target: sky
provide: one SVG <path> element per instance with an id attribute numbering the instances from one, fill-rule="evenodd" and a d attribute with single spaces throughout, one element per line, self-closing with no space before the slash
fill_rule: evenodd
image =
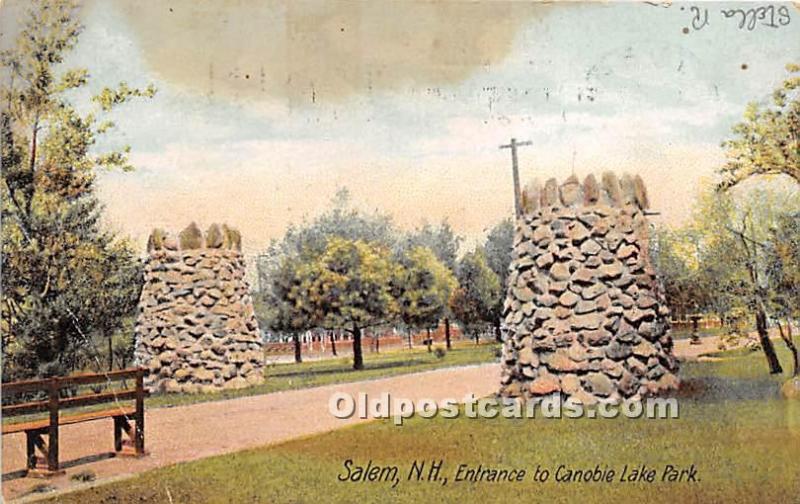
<path id="1" fill-rule="evenodd" d="M 694 198 L 725 160 L 721 145 L 749 101 L 765 100 L 786 75 L 784 64 L 800 60 L 800 10 L 794 4 L 564 3 L 383 1 L 98 0 L 85 2 L 80 13 L 85 29 L 65 65 L 89 68 L 92 91 L 121 82 L 143 87 L 151 83 L 159 90 L 155 98 L 126 104 L 111 115 L 118 125 L 97 148 L 131 145 L 134 173 L 102 172 L 98 185 L 107 224 L 143 248 L 151 228 L 159 227 L 176 232 L 194 220 L 202 227 L 223 221 L 242 230 L 245 253 L 256 254 L 288 227 L 323 212 L 337 189 L 346 186 L 362 208 L 390 213 L 403 229 L 445 218 L 472 243 L 490 227 L 513 213 L 513 190 L 509 151 L 497 149 L 512 137 L 534 143 L 519 150 L 521 182 L 612 171 L 641 174 L 648 187 L 656 221 L 677 225 L 689 218 Z M 22 0 L 3 2 L 0 43 L 6 48 L 13 38 Z M 728 10 L 774 5 L 774 26 L 766 26 L 770 16 L 739 28 L 741 15 Z"/>

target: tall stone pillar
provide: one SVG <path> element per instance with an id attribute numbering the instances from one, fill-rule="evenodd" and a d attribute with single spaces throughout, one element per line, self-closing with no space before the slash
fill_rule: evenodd
<path id="1" fill-rule="evenodd" d="M 557 393 L 587 404 L 648 396 L 677 388 L 677 362 L 672 353 L 673 342 L 669 333 L 669 313 L 660 284 L 649 258 L 648 225 L 644 211 L 648 206 L 645 188 L 639 177 L 624 176 L 620 179 L 607 172 L 599 183 L 591 174 L 581 183 L 573 176 L 560 185 L 552 178 L 543 187 L 529 186 L 523 194 L 524 213 L 518 220 L 504 310 L 506 333 L 502 356 L 501 395 L 528 399 Z"/>
<path id="2" fill-rule="evenodd" d="M 193 222 L 175 238 L 158 229 L 154 230 L 148 242 L 148 255 L 144 268 L 144 281 L 135 329 L 135 356 L 137 363 L 150 370 L 144 382 L 149 390 L 171 392 L 209 392 L 231 388 L 239 388 L 262 382 L 264 361 L 261 337 L 245 275 L 245 263 L 241 251 L 241 240 L 238 232 L 226 226 L 211 225 L 204 235 Z"/>

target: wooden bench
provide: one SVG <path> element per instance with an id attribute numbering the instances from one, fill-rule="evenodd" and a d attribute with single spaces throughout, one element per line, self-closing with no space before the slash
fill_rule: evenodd
<path id="1" fill-rule="evenodd" d="M 147 394 L 143 387 L 144 368 L 135 368 L 99 374 L 85 374 L 41 380 L 33 380 L 3 383 L 2 388 L 3 403 L 7 402 L 9 397 L 27 393 L 47 393 L 47 400 L 16 403 L 1 406 L 3 418 L 41 412 L 49 412 L 48 418 L 2 425 L 2 435 L 24 432 L 26 436 L 27 475 L 45 477 L 62 473 L 59 467 L 59 426 L 110 418 L 114 421 L 114 452 L 125 455 L 140 456 L 145 455 L 144 436 L 144 399 Z M 100 392 L 61 398 L 61 391 L 66 388 L 75 388 L 86 385 L 109 384 L 129 379 L 135 381 L 135 388 Z M 111 408 L 61 417 L 60 410 L 105 403 L 115 403 Z M 122 401 L 134 401 L 127 406 L 121 405 Z"/>

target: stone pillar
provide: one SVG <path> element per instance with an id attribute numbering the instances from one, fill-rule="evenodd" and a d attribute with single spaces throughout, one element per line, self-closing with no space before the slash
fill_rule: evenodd
<path id="1" fill-rule="evenodd" d="M 208 392 L 231 388 L 239 388 L 262 382 L 264 361 L 261 336 L 245 276 L 245 262 L 241 252 L 241 240 L 238 232 L 226 226 L 213 225 L 203 234 L 193 222 L 175 238 L 156 228 L 150 236 L 144 270 L 144 285 L 140 299 L 135 331 L 135 361 L 149 370 L 145 384 L 150 391 L 181 392 Z"/>
<path id="2" fill-rule="evenodd" d="M 581 183 L 573 175 L 560 186 L 553 178 L 542 187 L 526 187 L 524 216 L 517 220 L 513 254 L 504 309 L 505 330 L 501 395 L 526 399 L 558 393 L 586 404 L 646 396 L 677 388 L 677 362 L 672 353 L 672 341 L 669 331 L 669 311 L 648 254 L 648 226 L 644 211 L 647 207 L 646 191 L 640 178 L 605 173 L 600 184 L 591 175 Z"/>

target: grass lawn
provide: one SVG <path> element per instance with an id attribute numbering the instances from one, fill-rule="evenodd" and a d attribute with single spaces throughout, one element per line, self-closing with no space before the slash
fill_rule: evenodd
<path id="1" fill-rule="evenodd" d="M 136 478 L 60 496 L 57 502 L 74 503 L 101 502 L 127 503 L 140 502 L 418 502 L 434 501 L 453 502 L 599 502 L 613 499 L 622 502 L 797 502 L 800 489 L 800 402 L 780 400 L 777 391 L 780 383 L 788 377 L 767 376 L 762 352 L 721 354 L 725 360 L 685 364 L 681 373 L 684 384 L 680 393 L 680 418 L 667 420 L 629 419 L 466 419 L 412 419 L 399 428 L 387 421 L 379 421 L 278 445 L 177 465 L 145 473 Z M 354 459 L 357 464 L 398 465 L 402 481 L 393 489 L 391 483 L 338 482 L 346 459 Z M 493 466 L 528 470 L 524 482 L 484 483 L 454 482 L 458 464 Z M 555 483 L 553 471 L 560 465 L 588 470 L 598 465 L 618 471 L 613 483 L 587 482 Z M 441 476 L 450 478 L 448 483 L 404 480 L 413 461 L 445 460 Z M 622 483 L 617 481 L 623 466 L 647 465 L 658 470 L 655 483 Z M 659 481 L 666 463 L 681 467 L 696 466 L 698 482 L 669 483 Z M 532 473 L 539 466 L 552 471 L 548 482 L 533 482 Z M 788 353 L 780 348 L 782 361 L 788 362 Z"/>
<path id="2" fill-rule="evenodd" d="M 378 353 L 364 352 L 364 369 L 359 371 L 352 370 L 352 356 L 303 363 L 271 364 L 265 368 L 265 382 L 261 385 L 240 389 L 207 394 L 156 394 L 146 399 L 145 408 L 168 407 L 270 393 L 279 391 L 381 378 L 442 368 L 486 363 L 497 361 L 496 349 L 500 346 L 493 342 L 483 342 L 479 345 L 467 340 L 453 342 L 453 347 L 442 359 L 429 352 L 425 346 L 417 346 L 412 349 L 393 349 Z M 3 420 L 3 424 L 17 423 L 46 417 L 46 413 L 13 417 Z M 108 408 L 108 403 L 93 406 L 68 410 L 68 414 L 98 410 Z"/>
<path id="3" fill-rule="evenodd" d="M 492 343 L 477 345 L 472 342 L 463 341 L 453 344 L 453 348 L 442 358 L 437 357 L 423 346 L 417 346 L 412 349 L 398 349 L 388 350 L 377 354 L 368 352 L 364 353 L 364 369 L 356 372 L 352 367 L 352 356 L 300 363 L 272 364 L 267 366 L 265 372 L 265 381 L 262 385 L 241 389 L 209 394 L 170 394 L 156 395 L 148 399 L 146 407 L 172 406 L 270 393 L 279 391 L 382 378 L 440 368 L 478 364 L 497 361 L 496 349 L 499 345 Z"/>

